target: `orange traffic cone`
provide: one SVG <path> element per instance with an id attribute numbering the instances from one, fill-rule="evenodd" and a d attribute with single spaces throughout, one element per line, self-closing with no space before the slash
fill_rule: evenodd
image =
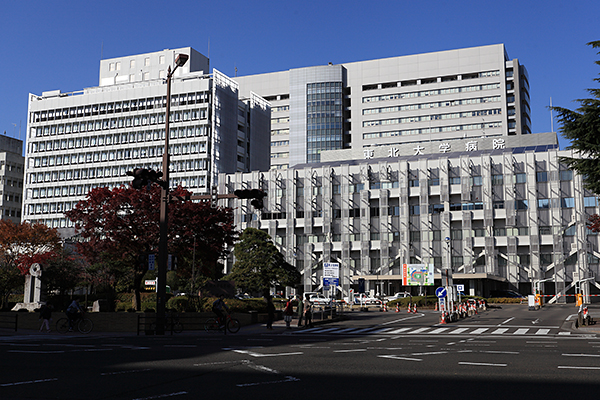
<path id="1" fill-rule="evenodd" d="M 435 306 L 434 311 L 438 311 L 438 303 L 435 303 Z"/>
<path id="2" fill-rule="evenodd" d="M 383 305 L 383 311 L 386 312 L 388 311 L 387 305 L 385 302 Z"/>
<path id="3" fill-rule="evenodd" d="M 446 313 L 442 312 L 440 318 L 440 324 L 446 324 L 445 314 Z"/>
<path id="4" fill-rule="evenodd" d="M 411 313 L 411 305 L 412 304 L 408 303 L 408 307 L 407 312 L 410 313 Z"/>
<path id="5" fill-rule="evenodd" d="M 417 313 L 417 304 L 415 303 L 414 302 L 413 313 Z"/>
<path id="6" fill-rule="evenodd" d="M 399 305 L 399 303 L 396 303 L 396 311 L 394 312 L 399 313 L 400 312 Z"/>

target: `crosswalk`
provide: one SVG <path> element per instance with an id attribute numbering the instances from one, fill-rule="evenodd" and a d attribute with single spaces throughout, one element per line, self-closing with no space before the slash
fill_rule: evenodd
<path id="1" fill-rule="evenodd" d="M 340 327 L 318 327 L 295 331 L 292 333 L 301 335 L 308 334 L 339 335 L 440 335 L 512 335 L 519 336 L 528 335 L 539 336 L 561 334 L 570 334 L 570 332 L 560 332 L 557 327 L 546 328 L 502 327 L 492 326 L 494 327 L 466 327 L 448 326 L 442 327 L 438 326 L 420 327 L 393 327 L 372 326 L 368 327 L 358 327 L 354 328 Z"/>

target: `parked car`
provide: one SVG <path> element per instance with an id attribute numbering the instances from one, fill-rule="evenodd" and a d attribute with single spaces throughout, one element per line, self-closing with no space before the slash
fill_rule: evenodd
<path id="1" fill-rule="evenodd" d="M 381 305 L 382 301 L 378 299 L 371 297 L 366 294 L 355 294 L 354 299 L 354 304 L 359 305 L 361 304 L 366 305 Z M 350 303 L 349 299 L 345 298 L 346 303 Z"/>
<path id="2" fill-rule="evenodd" d="M 320 293 L 314 292 L 306 292 L 305 291 L 304 296 L 308 295 L 311 302 L 316 305 L 330 305 L 331 303 L 331 299 L 327 297 Z"/>
<path id="3" fill-rule="evenodd" d="M 400 292 L 396 293 L 392 296 L 386 297 L 385 301 L 390 301 L 397 300 L 403 298 L 410 297 L 411 295 L 410 293 L 406 292 Z"/>

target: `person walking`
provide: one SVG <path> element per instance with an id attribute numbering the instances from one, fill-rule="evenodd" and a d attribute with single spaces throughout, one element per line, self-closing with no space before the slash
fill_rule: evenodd
<path id="1" fill-rule="evenodd" d="M 308 295 L 305 295 L 304 306 L 304 316 L 305 322 L 304 326 L 312 328 L 313 327 L 312 320 L 312 304 L 310 300 Z"/>
<path id="2" fill-rule="evenodd" d="M 301 328 L 304 314 L 302 297 L 301 295 L 300 297 L 298 297 L 297 313 L 298 315 L 298 324 L 297 326 Z"/>
<path id="3" fill-rule="evenodd" d="M 286 304 L 284 311 L 284 318 L 286 325 L 286 329 L 291 329 L 291 324 L 293 317 L 294 312 L 293 310 L 292 297 L 290 296 Z"/>
<path id="4" fill-rule="evenodd" d="M 40 315 L 39 319 L 43 320 L 41 326 L 39 330 L 41 332 L 45 329 L 45 330 L 48 334 L 51 330 L 50 328 L 51 314 L 52 310 L 51 305 L 46 304 L 41 307 L 40 311 Z"/>
<path id="5" fill-rule="evenodd" d="M 272 301 L 272 298 L 269 294 L 266 298 L 267 302 L 266 311 L 267 309 L 267 322 L 266 326 L 268 330 L 273 330 L 272 324 L 273 324 L 275 313 L 275 307 Z"/>

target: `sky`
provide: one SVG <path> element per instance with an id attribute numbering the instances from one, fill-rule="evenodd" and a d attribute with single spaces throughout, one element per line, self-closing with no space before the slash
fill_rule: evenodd
<path id="1" fill-rule="evenodd" d="M 27 121 L 28 94 L 59 89 L 65 93 L 99 85 L 99 60 L 189 46 L 210 58 L 211 66 L 230 76 L 257 74 L 318 65 L 343 63 L 503 43 L 510 59 L 516 59 L 527 68 L 529 75 L 533 134 L 560 128 L 552 118 L 548 105 L 577 109 L 576 99 L 590 97 L 586 89 L 600 86 L 592 80 L 600 75 L 597 51 L 585 43 L 600 39 L 600 0 L 514 0 L 492 1 L 405 0 L 383 1 L 330 0 L 278 1 L 267 0 L 173 1 L 136 0 L 78 1 L 3 0 L 0 16 L 0 117 L 0 133 L 25 140 Z M 570 143 L 559 138 L 561 149 Z"/>

